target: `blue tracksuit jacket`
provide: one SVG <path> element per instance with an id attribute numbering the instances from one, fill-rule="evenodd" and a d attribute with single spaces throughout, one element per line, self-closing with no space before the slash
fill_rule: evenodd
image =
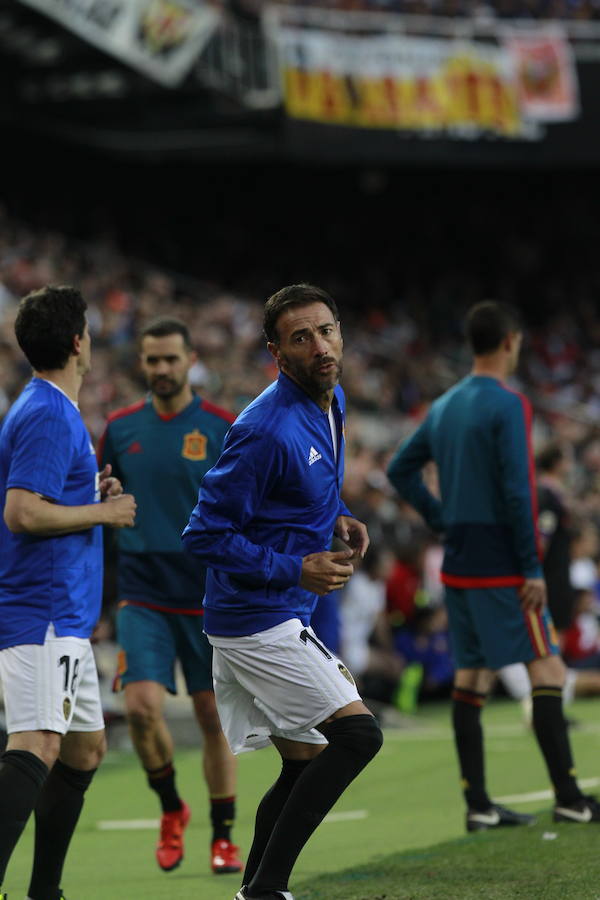
<path id="1" fill-rule="evenodd" d="M 441 581 L 453 587 L 519 586 L 527 578 L 542 577 L 541 556 L 536 530 L 537 516 L 533 458 L 530 443 L 531 408 L 528 400 L 493 377 L 469 375 L 435 401 L 422 425 L 397 451 L 389 466 L 388 477 L 400 494 L 420 512 L 432 530 L 444 533 L 445 553 Z M 438 465 L 441 502 L 427 490 L 421 476 L 421 469 L 431 459 Z"/>
<path id="2" fill-rule="evenodd" d="M 182 538 L 185 549 L 198 556 L 207 568 L 204 627 L 207 634 L 239 636 L 260 632 L 296 616 L 308 625 L 317 597 L 299 586 L 303 556 L 329 549 L 337 516 L 351 514 L 340 498 L 344 464 L 344 393 L 339 386 L 335 388 L 332 408 L 337 428 L 338 451 L 336 464 L 328 416 L 295 382 L 283 374 L 244 410 L 226 435 L 222 455 L 203 480 L 198 499 Z"/>

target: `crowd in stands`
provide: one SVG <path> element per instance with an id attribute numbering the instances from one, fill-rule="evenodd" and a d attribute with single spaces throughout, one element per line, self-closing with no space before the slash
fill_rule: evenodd
<path id="1" fill-rule="evenodd" d="M 488 22 L 496 19 L 505 20 L 545 20 L 594 21 L 600 19 L 600 4 L 595 0 L 303 0 L 302 4 L 294 0 L 287 0 L 287 5 L 298 6 L 311 6 L 326 9 L 396 13 L 407 15 L 432 16 L 452 18 L 469 18 Z"/>
<path id="2" fill-rule="evenodd" d="M 466 296 L 462 305 L 431 296 L 429 308 L 423 302 L 353 303 L 343 318 L 345 349 L 343 384 L 348 404 L 345 500 L 354 513 L 368 524 L 374 549 L 341 598 L 341 644 L 366 691 L 407 711 L 414 707 L 417 696 L 438 695 L 448 690 L 452 675 L 439 574 L 441 551 L 437 538 L 426 531 L 418 517 L 395 496 L 385 477 L 386 465 L 398 442 L 415 428 L 431 400 L 468 371 L 469 361 L 459 329 L 464 307 L 478 297 Z M 264 297 L 191 279 L 124 255 L 110 237 L 82 243 L 57 232 L 29 226 L 3 212 L 0 216 L 0 419 L 31 374 L 14 338 L 13 323 L 19 297 L 48 282 L 78 284 L 86 298 L 93 343 L 93 366 L 80 395 L 81 412 L 96 442 L 111 411 L 138 400 L 144 389 L 136 364 L 135 334 L 156 314 L 175 314 L 187 323 L 200 358 L 191 375 L 194 386 L 206 398 L 237 413 L 277 375 L 260 332 Z M 535 412 L 534 445 L 538 450 L 552 438 L 566 448 L 571 460 L 568 488 L 573 533 L 587 538 L 573 549 L 589 573 L 576 607 L 583 636 L 574 652 L 600 659 L 597 594 L 600 521 L 600 331 L 593 303 L 582 294 L 574 309 L 555 308 L 553 315 L 539 317 L 527 327 L 523 362 L 514 384 L 531 398 Z M 342 282 L 334 292 L 345 311 Z M 574 632 L 569 646 L 577 646 Z M 435 471 L 426 474 L 435 483 Z"/>

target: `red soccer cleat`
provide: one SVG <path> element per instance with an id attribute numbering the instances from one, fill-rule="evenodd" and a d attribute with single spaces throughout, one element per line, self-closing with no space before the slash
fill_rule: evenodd
<path id="1" fill-rule="evenodd" d="M 218 874 L 236 873 L 242 871 L 243 864 L 239 856 L 239 847 L 224 839 L 218 839 L 213 842 L 211 848 L 211 866 L 213 873 Z"/>
<path id="2" fill-rule="evenodd" d="M 191 810 L 184 801 L 180 810 L 162 813 L 161 822 L 160 837 L 156 849 L 156 858 L 161 870 L 170 871 L 176 868 L 182 861 L 184 853 L 183 833 L 191 818 Z"/>

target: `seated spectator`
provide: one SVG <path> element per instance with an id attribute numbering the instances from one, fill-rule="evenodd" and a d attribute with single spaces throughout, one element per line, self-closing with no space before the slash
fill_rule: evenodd
<path id="1" fill-rule="evenodd" d="M 448 694 L 452 684 L 454 670 L 450 652 L 446 610 L 441 601 L 441 595 L 434 597 L 425 589 L 426 577 L 431 580 L 431 550 L 438 547 L 427 535 L 423 535 L 406 548 L 402 559 L 397 560 L 387 586 L 387 611 L 392 631 L 395 650 L 405 659 L 407 668 L 397 693 L 397 704 L 405 713 L 415 709 L 418 697 Z M 439 560 L 439 553 L 433 557 Z"/>
<path id="2" fill-rule="evenodd" d="M 580 560 L 574 562 L 571 567 L 573 585 L 575 589 L 575 613 L 572 625 L 564 632 L 563 655 L 566 663 L 571 667 L 577 669 L 600 669 L 600 623 L 598 617 L 598 596 L 596 592 L 598 581 L 598 575 L 596 566 L 582 568 Z"/>
<path id="3" fill-rule="evenodd" d="M 394 563 L 393 553 L 386 548 L 380 549 L 371 545 L 358 569 L 343 590 L 339 592 L 339 609 L 341 624 L 341 656 L 358 683 L 361 691 L 365 696 L 385 702 L 390 702 L 403 668 L 403 661 L 394 650 L 392 636 L 385 611 L 386 583 Z"/>

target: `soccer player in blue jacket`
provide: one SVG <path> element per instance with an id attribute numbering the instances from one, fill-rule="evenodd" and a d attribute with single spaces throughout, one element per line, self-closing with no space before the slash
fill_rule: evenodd
<path id="1" fill-rule="evenodd" d="M 5 418 L 0 435 L 0 591 L 0 674 L 3 685 L 8 735 L 7 749 L 0 758 L 0 885 L 13 849 L 35 806 L 35 853 L 28 900 L 65 900 L 59 885 L 67 850 L 83 804 L 84 794 L 105 751 L 104 727 L 96 669 L 89 639 L 100 613 L 102 584 L 102 525 L 132 526 L 135 513 L 135 498 L 124 494 L 108 467 L 99 474 L 93 447 L 76 403 L 83 376 L 90 369 L 90 337 L 85 317 L 86 304 L 78 290 L 70 287 L 47 287 L 22 298 L 15 323 L 16 337 L 35 374 Z"/>
<path id="2" fill-rule="evenodd" d="M 343 663 L 317 639 L 309 623 L 317 598 L 343 586 L 353 573 L 352 557 L 363 556 L 369 543 L 365 526 L 354 518 L 340 498 L 344 466 L 344 395 L 338 384 L 342 362 L 342 340 L 337 309 L 332 297 L 317 287 L 300 283 L 281 289 L 265 303 L 264 328 L 268 348 L 281 370 L 278 379 L 244 410 L 228 433 L 221 458 L 206 475 L 183 539 L 185 547 L 206 564 L 205 628 L 214 651 L 213 664 L 216 697 L 223 728 L 234 753 L 273 743 L 282 757 L 282 773 L 258 806 L 253 843 L 237 900 L 291 900 L 287 881 L 300 850 L 344 790 L 380 749 L 382 732 L 358 694 L 353 678 Z M 335 533 L 349 546 L 335 553 L 328 549 Z"/>
<path id="3" fill-rule="evenodd" d="M 431 529 L 444 535 L 445 554 L 442 570 L 456 670 L 453 695 L 453 725 L 467 809 L 466 823 L 468 831 L 530 823 L 533 817 L 520 815 L 493 803 L 486 790 L 480 713 L 493 678 L 492 671 L 520 661 L 527 665 L 532 686 L 533 726 L 555 792 L 554 821 L 600 822 L 600 804 L 583 794 L 578 787 L 562 704 L 565 667 L 558 653 L 555 631 L 547 607 L 538 536 L 534 466 L 530 442 L 531 408 L 527 398 L 508 387 L 506 380 L 516 369 L 523 334 L 516 311 L 501 304 L 486 301 L 472 308 L 467 318 L 467 335 L 475 357 L 471 374 L 435 401 L 418 431 L 399 448 L 389 465 L 388 477 L 400 494 L 421 514 Z M 421 469 L 432 459 L 438 466 L 441 500 L 430 493 L 421 476 Z"/>
<path id="4" fill-rule="evenodd" d="M 139 503 L 135 529 L 117 534 L 119 547 L 117 635 L 124 652 L 120 677 L 133 743 L 147 775 L 149 787 L 157 793 L 162 811 L 160 834 L 156 850 L 157 863 L 166 872 L 178 867 L 184 855 L 184 834 L 191 812 L 178 793 L 174 763 L 174 744 L 162 711 L 166 692 L 175 693 L 175 663 L 179 659 L 203 740 L 203 770 L 209 793 L 212 828 L 210 863 L 214 874 L 242 871 L 238 848 L 230 839 L 235 812 L 235 761 L 220 726 L 212 684 L 212 649 L 203 632 L 202 611 L 205 571 L 201 561 L 182 552 L 181 535 L 204 475 L 219 457 L 225 435 L 235 417 L 193 393 L 188 374 L 196 359 L 187 325 L 173 317 L 161 317 L 148 323 L 140 335 L 140 365 L 150 392 L 142 401 L 112 413 L 98 449 L 101 465 L 108 464 Z"/>

